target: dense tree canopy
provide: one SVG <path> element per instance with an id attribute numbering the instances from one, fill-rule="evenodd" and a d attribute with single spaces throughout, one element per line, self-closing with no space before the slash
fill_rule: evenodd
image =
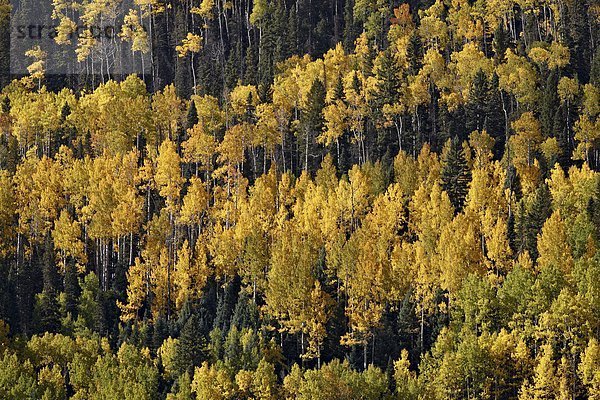
<path id="1" fill-rule="evenodd" d="M 79 23 L 89 24 L 115 12 L 126 24 L 116 40 L 130 43 L 135 56 L 152 64 L 148 74 L 121 76 L 106 69 L 68 76 L 46 74 L 46 52 L 39 47 L 28 50 L 28 76 L 7 74 L 8 44 L 0 50 L 0 377 L 0 398 L 89 399 L 600 399 L 600 11 L 596 1 L 454 0 L 383 2 L 379 0 L 133 1 L 132 9 L 120 10 L 122 1 L 53 1 L 58 44 L 64 44 Z M 118 62 L 101 41 L 84 34 L 75 48 L 81 66 L 100 56 L 108 66 Z M 9 5 L 0 1 L 0 30 L 6 31 Z M 19 13 L 33 12 L 27 0 Z"/>

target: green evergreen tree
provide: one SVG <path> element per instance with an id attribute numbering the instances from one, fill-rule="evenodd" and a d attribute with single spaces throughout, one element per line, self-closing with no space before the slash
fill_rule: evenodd
<path id="1" fill-rule="evenodd" d="M 489 93 L 488 80 L 485 74 L 481 69 L 476 74 L 470 90 L 468 103 L 465 105 L 466 123 L 467 132 L 482 131 L 486 125 L 488 108 L 488 99 Z"/>
<path id="2" fill-rule="evenodd" d="M 506 129 L 507 123 L 504 111 L 503 98 L 499 89 L 499 80 L 498 75 L 494 73 L 488 84 L 488 90 L 486 102 L 486 116 L 484 124 L 484 128 L 491 137 L 495 140 L 494 147 L 494 154 L 497 159 L 502 159 L 506 141 Z"/>
<path id="3" fill-rule="evenodd" d="M 443 165 L 440 178 L 441 178 L 442 187 L 447 193 L 454 208 L 457 213 L 461 211 L 464 205 L 471 178 L 471 173 L 466 161 L 462 147 L 457 137 L 450 141 L 448 150 L 443 161 Z"/>
<path id="4" fill-rule="evenodd" d="M 399 150 L 397 137 L 392 128 L 387 128 L 383 126 L 383 109 L 385 105 L 394 105 L 398 100 L 398 94 L 400 88 L 399 69 L 389 49 L 383 53 L 380 66 L 377 73 L 379 79 L 376 87 L 377 93 L 373 115 L 375 119 L 380 121 L 380 126 L 377 131 L 377 150 L 376 154 L 377 158 L 382 158 L 388 162 L 384 162 L 384 166 L 388 167 Z"/>
<path id="5" fill-rule="evenodd" d="M 190 103 L 187 111 L 185 128 L 188 129 L 192 129 L 199 121 L 198 114 L 196 106 L 195 101 L 190 101 Z"/>
<path id="6" fill-rule="evenodd" d="M 60 327 L 60 309 L 58 301 L 58 294 L 59 278 L 54 260 L 54 250 L 51 238 L 49 234 L 45 241 L 43 260 L 43 288 L 42 292 L 36 296 L 36 313 L 38 321 L 39 332 L 57 332 Z"/>
<path id="7" fill-rule="evenodd" d="M 494 34 L 493 44 L 494 54 L 494 58 L 495 64 L 499 64 L 504 61 L 505 53 L 509 46 L 509 38 L 504 28 L 504 24 L 500 23 L 497 29 Z"/>
<path id="8" fill-rule="evenodd" d="M 522 200 L 516 219 L 516 226 L 518 226 L 517 246 L 518 252 L 527 251 L 533 260 L 537 259 L 538 255 L 537 244 L 537 238 L 546 220 L 550 215 L 552 211 L 551 206 L 551 196 L 547 185 L 543 184 L 536 191 L 529 207 L 525 207 L 525 200 Z"/>
<path id="9" fill-rule="evenodd" d="M 559 73 L 556 69 L 550 72 L 543 89 L 543 93 L 540 99 L 540 121 L 542 128 L 542 133 L 548 136 L 552 136 L 554 123 L 554 116 L 560 104 L 560 101 L 558 96 L 557 89 L 559 78 Z"/>
<path id="10" fill-rule="evenodd" d="M 325 106 L 325 99 L 326 93 L 324 83 L 319 79 L 315 79 L 308 93 L 307 100 L 307 107 L 302 113 L 300 120 L 299 145 L 303 169 L 312 173 L 317 170 L 321 159 L 321 152 L 316 145 L 316 137 L 320 135 L 324 125 L 323 109 Z"/>
<path id="11" fill-rule="evenodd" d="M 77 301 L 80 295 L 81 291 L 77 274 L 77 269 L 73 262 L 68 262 L 65 268 L 64 286 L 65 300 L 65 308 L 66 312 L 71 314 L 72 318 L 75 320 L 77 317 Z"/>
<path id="12" fill-rule="evenodd" d="M 408 75 L 415 75 L 419 72 L 422 67 L 423 53 L 423 45 L 420 37 L 416 31 L 410 38 L 407 49 L 408 69 Z"/>
<path id="13" fill-rule="evenodd" d="M 176 351 L 176 356 L 175 365 L 180 374 L 193 372 L 193 367 L 198 366 L 206 359 L 206 346 L 207 342 L 206 337 L 203 333 L 202 328 L 204 322 L 197 314 L 192 314 L 187 320 L 183 326 Z"/>

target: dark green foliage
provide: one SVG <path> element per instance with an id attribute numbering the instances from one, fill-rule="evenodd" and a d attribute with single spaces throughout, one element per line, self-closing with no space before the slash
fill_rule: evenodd
<path id="1" fill-rule="evenodd" d="M 185 323 L 181 331 L 179 339 L 179 343 L 176 350 L 176 358 L 175 363 L 177 370 L 181 373 L 187 372 L 192 373 L 194 366 L 198 366 L 207 358 L 206 351 L 206 346 L 207 342 L 206 335 L 206 321 L 196 314 L 192 314 Z"/>
<path id="2" fill-rule="evenodd" d="M 544 87 L 542 96 L 540 100 L 540 121 L 543 134 L 547 136 L 552 136 L 557 132 L 553 130 L 554 126 L 554 116 L 560 103 L 557 91 L 557 89 L 559 78 L 559 74 L 557 70 L 553 70 L 549 74 Z"/>
<path id="3" fill-rule="evenodd" d="M 541 185 L 534 194 L 529 205 L 525 204 L 525 199 L 519 203 L 516 215 L 515 224 L 515 243 L 517 252 L 527 251 L 533 260 L 537 259 L 538 255 L 537 244 L 537 238 L 546 219 L 550 216 L 551 212 L 550 194 L 547 185 Z"/>
<path id="4" fill-rule="evenodd" d="M 154 325 L 152 341 L 152 348 L 156 351 L 161 346 L 163 342 L 168 336 L 168 328 L 167 321 L 161 315 L 156 321 Z"/>
<path id="5" fill-rule="evenodd" d="M 67 263 L 65 271 L 64 283 L 65 303 L 65 311 L 71 314 L 72 318 L 76 320 L 77 314 L 77 300 L 80 296 L 81 290 L 77 276 L 76 266 L 72 263 Z"/>
<path id="6" fill-rule="evenodd" d="M 198 122 L 198 115 L 196 107 L 195 101 L 191 101 L 187 113 L 186 119 L 186 123 L 185 127 L 186 129 L 190 129 L 194 127 Z"/>
<path id="7" fill-rule="evenodd" d="M 394 127 L 385 127 L 382 114 L 384 105 L 392 105 L 398 102 L 399 92 L 401 84 L 399 75 L 400 71 L 389 49 L 383 55 L 378 73 L 380 79 L 377 84 L 376 111 L 374 118 L 380 120 L 377 135 L 376 153 L 378 158 L 383 158 L 384 165 L 388 166 L 391 164 L 393 156 L 399 151 L 399 144 Z M 336 94 L 339 89 L 336 88 Z"/>
<path id="8" fill-rule="evenodd" d="M 497 29 L 494 33 L 493 39 L 494 59 L 496 64 L 502 63 L 504 59 L 506 51 L 509 47 L 509 39 L 505 30 L 503 24 L 499 24 Z"/>
<path id="9" fill-rule="evenodd" d="M 467 119 L 466 127 L 468 132 L 483 130 L 487 120 L 488 102 L 488 98 L 490 89 L 486 75 L 482 70 L 479 70 L 476 75 L 469 95 L 469 101 L 465 107 L 465 112 Z"/>
<path id="10" fill-rule="evenodd" d="M 443 162 L 443 166 L 440 179 L 441 177 L 442 188 L 447 192 L 451 202 L 456 212 L 462 211 L 471 179 L 471 174 L 469 169 L 459 140 L 456 137 L 450 141 L 449 147 Z"/>
<path id="11" fill-rule="evenodd" d="M 410 38 L 407 50 L 408 68 L 408 74 L 412 75 L 416 75 L 422 66 L 423 52 L 423 46 L 420 37 L 416 32 Z"/>
<path id="12" fill-rule="evenodd" d="M 308 108 L 302 114 L 300 120 L 300 128 L 298 133 L 299 151 L 302 169 L 312 172 L 317 171 L 321 158 L 321 151 L 314 145 L 316 137 L 320 135 L 324 122 L 323 113 L 323 109 L 325 105 L 325 99 L 326 93 L 324 84 L 320 79 L 316 79 L 313 83 L 308 93 Z"/>
<path id="13" fill-rule="evenodd" d="M 258 328 L 259 323 L 258 316 L 258 309 L 256 305 L 246 293 L 241 293 L 231 318 L 231 327 L 235 327 L 239 330 L 246 328 Z"/>

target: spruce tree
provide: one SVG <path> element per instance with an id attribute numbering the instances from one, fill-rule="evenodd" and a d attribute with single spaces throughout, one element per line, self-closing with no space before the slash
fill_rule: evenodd
<path id="1" fill-rule="evenodd" d="M 497 159 L 502 159 L 506 141 L 506 117 L 504 113 L 503 99 L 499 89 L 499 80 L 498 75 L 494 73 L 488 84 L 488 90 L 486 102 L 486 116 L 484 126 L 484 128 L 487 132 L 495 141 L 494 150 L 494 154 Z"/>
<path id="2" fill-rule="evenodd" d="M 353 50 L 355 41 L 358 36 L 358 28 L 354 18 L 354 0 L 347 0 L 344 4 L 344 18 L 343 41 L 344 47 L 348 52 Z"/>
<path id="3" fill-rule="evenodd" d="M 307 95 L 307 107 L 302 113 L 300 120 L 300 129 L 299 136 L 301 160 L 303 169 L 313 173 L 318 167 L 320 160 L 320 155 L 316 147 L 316 138 L 322 131 L 324 122 L 323 111 L 325 104 L 326 91 L 323 82 L 319 79 L 315 79 Z"/>
<path id="4" fill-rule="evenodd" d="M 187 111 L 186 120 L 186 124 L 185 128 L 190 129 L 194 127 L 199 121 L 198 114 L 196 106 L 195 101 L 190 101 L 190 103 Z"/>
<path id="5" fill-rule="evenodd" d="M 441 173 L 442 188 L 446 191 L 456 212 L 460 212 L 464 205 L 470 182 L 471 174 L 464 155 L 462 147 L 457 137 L 450 141 L 449 147 L 446 152 Z"/>
<path id="6" fill-rule="evenodd" d="M 334 86 L 333 100 L 340 100 L 344 101 L 345 100 L 345 96 L 343 83 L 342 74 L 339 74 L 337 78 L 335 88 Z"/>
<path id="7" fill-rule="evenodd" d="M 54 260 L 54 251 L 51 238 L 49 234 L 45 241 L 43 259 L 43 288 L 42 292 L 36 296 L 36 302 L 35 309 L 39 324 L 38 328 L 40 332 L 57 332 L 60 327 L 60 312 L 58 300 L 58 294 L 59 278 Z"/>
<path id="8" fill-rule="evenodd" d="M 74 321 L 77 316 L 77 300 L 81 292 L 77 275 L 77 271 L 76 267 L 73 262 L 67 262 L 67 265 L 65 267 L 64 286 L 65 300 L 65 308 L 66 312 L 71 314 Z"/>
<path id="9" fill-rule="evenodd" d="M 152 347 L 155 352 L 161 346 L 163 342 L 168 336 L 168 327 L 167 322 L 161 314 L 157 319 L 154 325 L 152 340 Z"/>
<path id="10" fill-rule="evenodd" d="M 423 45 L 420 36 L 415 31 L 410 38 L 407 49 L 408 69 L 409 75 L 417 75 L 420 70 L 422 66 L 423 52 Z"/>
<path id="11" fill-rule="evenodd" d="M 244 328 L 257 328 L 259 324 L 259 318 L 258 309 L 255 303 L 251 301 L 248 295 L 242 292 L 240 295 L 231 319 L 231 328 L 235 327 L 236 329 L 240 330 Z"/>
<path id="12" fill-rule="evenodd" d="M 509 46 L 509 38 L 504 28 L 504 24 L 500 23 L 502 24 L 498 24 L 498 27 L 494 34 L 493 44 L 494 52 L 495 53 L 494 58 L 495 64 L 500 64 L 504 61 L 505 53 Z"/>
<path id="13" fill-rule="evenodd" d="M 525 207 L 525 200 L 522 200 L 520 207 L 516 216 L 515 228 L 516 232 L 516 248 L 519 253 L 524 251 L 528 252 L 533 260 L 537 259 L 538 255 L 537 244 L 537 238 L 546 220 L 551 215 L 551 196 L 547 185 L 543 184 L 536 191 L 529 207 Z"/>
<path id="14" fill-rule="evenodd" d="M 466 122 L 467 132 L 478 131 L 483 130 L 487 119 L 487 109 L 489 90 L 487 77 L 483 71 L 479 70 L 476 74 L 470 90 L 468 103 L 465 106 Z"/>
<path id="15" fill-rule="evenodd" d="M 258 81 L 257 64 L 257 57 L 256 50 L 254 45 L 250 45 L 246 50 L 245 64 L 244 81 L 245 85 L 257 85 Z"/>
<path id="16" fill-rule="evenodd" d="M 552 136 L 554 121 L 554 116 L 560 104 L 557 89 L 559 78 L 559 72 L 556 70 L 552 70 L 549 74 L 543 89 L 543 93 L 540 99 L 540 121 L 542 128 L 542 133 L 545 135 Z"/>
<path id="17" fill-rule="evenodd" d="M 187 320 L 183 327 L 176 351 L 176 358 L 175 363 L 177 370 L 181 373 L 188 372 L 193 373 L 193 366 L 199 366 L 206 358 L 206 337 L 202 331 L 203 320 L 196 314 L 192 314 Z"/>
<path id="18" fill-rule="evenodd" d="M 596 240 L 600 240 L 600 182 L 598 182 L 595 193 L 596 195 L 590 198 L 587 207 L 587 211 L 590 221 L 592 221 L 594 228 L 594 237 Z"/>

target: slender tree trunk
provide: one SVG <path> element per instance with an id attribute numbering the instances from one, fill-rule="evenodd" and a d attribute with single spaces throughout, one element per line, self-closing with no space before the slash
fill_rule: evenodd
<path id="1" fill-rule="evenodd" d="M 130 267 L 133 263 L 133 232 L 130 233 L 130 234 L 129 259 L 129 265 Z"/>
<path id="2" fill-rule="evenodd" d="M 422 304 L 420 319 L 420 354 L 422 355 L 424 351 L 424 307 Z"/>

